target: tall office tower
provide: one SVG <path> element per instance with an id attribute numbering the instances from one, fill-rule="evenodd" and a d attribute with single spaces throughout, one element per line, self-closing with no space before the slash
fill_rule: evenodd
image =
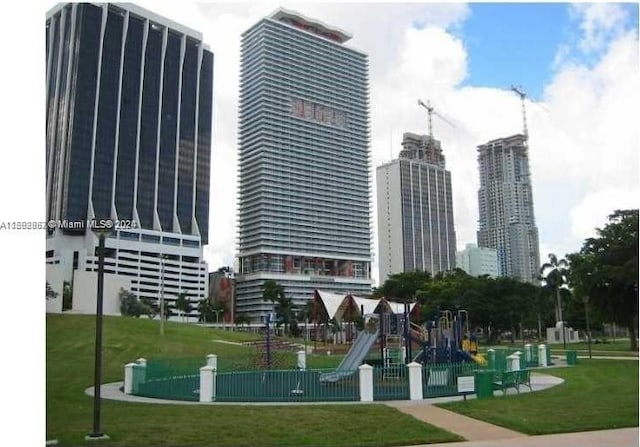
<path id="1" fill-rule="evenodd" d="M 538 233 L 535 223 L 526 135 L 518 134 L 510 137 L 493 140 L 478 147 L 478 158 L 480 174 L 480 187 L 478 192 L 479 214 L 478 246 L 497 249 L 499 275 L 519 278 L 523 282 L 536 283 L 540 267 Z"/>
<path id="2" fill-rule="evenodd" d="M 411 133 L 403 133 L 403 148 L 398 158 L 377 168 L 377 192 L 380 284 L 382 284 L 391 274 L 419 270 L 435 273 L 454 269 L 456 265 L 456 241 L 452 200 L 451 173 L 446 170 L 440 142 L 427 135 L 418 135 Z"/>
<path id="3" fill-rule="evenodd" d="M 343 44 L 351 37 L 347 33 L 296 13 L 280 9 L 250 28 L 242 35 L 239 125 L 239 270 L 236 279 L 236 310 L 257 321 L 266 317 L 274 306 L 262 300 L 262 285 L 266 279 L 275 279 L 299 308 L 310 299 L 315 288 L 338 293 L 365 295 L 371 292 L 370 180 L 368 56 Z"/>
<path id="4" fill-rule="evenodd" d="M 213 82 L 213 54 L 203 42 L 200 33 L 131 4 L 58 4 L 46 16 L 46 218 L 63 221 L 64 227 L 48 231 L 46 261 L 49 266 L 59 265 L 58 273 L 49 268 L 51 275 L 73 283 L 75 308 L 80 310 L 97 290 L 87 285 L 95 280 L 97 238 L 85 223 L 95 218 L 109 218 L 115 221 L 114 230 L 106 240 L 106 263 L 107 283 L 120 284 L 139 297 L 157 301 L 161 295 L 170 303 L 182 292 L 193 302 L 207 297 L 207 267 L 202 257 L 203 247 L 208 242 L 210 165 Z"/>

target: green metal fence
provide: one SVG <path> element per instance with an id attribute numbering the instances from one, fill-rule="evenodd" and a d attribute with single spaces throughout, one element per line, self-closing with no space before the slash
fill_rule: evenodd
<path id="1" fill-rule="evenodd" d="M 327 401 L 359 401 L 359 374 L 357 370 L 343 374 L 336 382 L 320 381 L 321 374 L 329 372 L 325 370 L 264 370 L 256 371 L 218 373 L 216 381 L 216 395 L 215 400 L 219 402 L 304 402 Z"/>
<path id="2" fill-rule="evenodd" d="M 409 399 L 410 393 L 409 386 L 408 369 L 406 365 L 402 364 L 394 364 L 384 367 L 376 367 L 373 371 L 373 395 L 374 401 L 391 400 L 404 400 Z"/>
<path id="3" fill-rule="evenodd" d="M 446 363 L 442 364 L 426 364 L 422 366 L 423 398 L 431 398 L 458 395 L 457 384 L 457 378 L 461 376 L 474 376 L 476 370 L 485 369 L 476 363 Z"/>
<path id="4" fill-rule="evenodd" d="M 162 359 L 151 360 L 147 361 L 146 368 L 139 366 L 134 367 L 133 394 L 141 396 L 174 400 L 199 401 L 199 369 L 206 364 L 202 357 L 194 358 L 172 359 L 168 360 Z"/>

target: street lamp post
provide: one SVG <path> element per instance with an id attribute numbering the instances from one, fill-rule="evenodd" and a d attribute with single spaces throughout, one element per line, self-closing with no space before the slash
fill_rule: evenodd
<path id="1" fill-rule="evenodd" d="M 161 282 L 160 287 L 161 287 L 160 292 L 160 335 L 164 335 L 164 267 L 165 255 L 163 254 L 160 259 L 160 278 Z"/>
<path id="2" fill-rule="evenodd" d="M 585 307 L 585 315 L 586 323 L 587 335 L 588 345 L 589 359 L 592 359 L 591 340 L 590 329 L 590 325 L 588 309 L 589 296 L 585 295 L 583 299 Z"/>
<path id="3" fill-rule="evenodd" d="M 96 307 L 96 327 L 95 340 L 94 363 L 94 393 L 93 416 L 93 430 L 85 439 L 108 439 L 109 437 L 102 432 L 100 420 L 101 414 L 101 389 L 102 367 L 102 334 L 103 312 L 104 276 L 104 267 L 105 241 L 106 237 L 110 232 L 112 227 L 107 221 L 105 225 L 95 225 L 93 230 L 99 237 L 98 253 L 97 292 Z"/>

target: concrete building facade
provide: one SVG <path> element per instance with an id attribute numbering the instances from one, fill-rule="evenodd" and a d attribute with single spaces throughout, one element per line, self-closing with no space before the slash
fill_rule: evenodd
<path id="1" fill-rule="evenodd" d="M 479 210 L 479 228 L 477 234 L 478 246 L 497 250 L 499 276 L 513 277 L 522 281 L 537 284 L 540 266 L 538 232 L 535 222 L 527 141 L 526 135 L 518 134 L 510 137 L 493 140 L 478 147 L 478 156 L 480 179 L 480 187 L 478 192 Z"/>
<path id="2" fill-rule="evenodd" d="M 312 298 L 314 289 L 367 296 L 371 291 L 371 238 L 368 56 L 344 44 L 351 36 L 340 29 L 280 8 L 242 34 L 239 139 L 238 269 L 236 279 L 236 311 L 259 323 L 273 310 L 273 305 L 262 300 L 262 285 L 266 279 L 275 279 L 299 308 Z"/>
<path id="3" fill-rule="evenodd" d="M 208 241 L 210 165 L 213 88 L 213 54 L 203 42 L 200 33 L 131 4 L 78 3 L 56 5 L 46 16 L 46 214 L 51 226 L 47 232 L 46 263 L 58 266 L 65 281 L 76 283 L 74 276 L 79 272 L 96 272 L 98 239 L 90 229 L 96 219 L 110 222 L 113 230 L 106 240 L 105 272 L 107 279 L 118 275 L 137 297 L 156 301 L 162 293 L 169 303 L 183 292 L 194 302 L 207 297 L 207 267 L 202 256 L 202 248 Z M 96 296 L 88 275 L 82 275 L 83 288 L 74 287 L 74 302 L 81 303 Z"/>
<path id="4" fill-rule="evenodd" d="M 498 267 L 497 250 L 484 247 L 479 247 L 475 244 L 470 243 L 466 245 L 465 249 L 456 253 L 456 266 L 472 276 L 476 276 L 488 275 L 493 278 L 500 277 Z"/>
<path id="5" fill-rule="evenodd" d="M 445 161 L 440 142 L 427 135 L 403 133 L 403 148 L 398 158 L 377 168 L 376 184 L 377 188 L 379 254 L 380 285 L 392 274 L 417 270 L 427 271 L 433 274 L 454 269 L 456 265 L 455 251 L 456 247 L 451 182 L 451 174 L 445 167 Z"/>

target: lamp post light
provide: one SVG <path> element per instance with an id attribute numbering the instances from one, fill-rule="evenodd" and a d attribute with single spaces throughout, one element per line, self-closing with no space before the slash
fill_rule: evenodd
<path id="1" fill-rule="evenodd" d="M 586 323 L 587 335 L 588 345 L 589 359 L 592 359 L 591 340 L 590 329 L 590 325 L 588 309 L 589 296 L 585 295 L 583 298 L 584 303 L 585 307 L 585 315 Z"/>
<path id="2" fill-rule="evenodd" d="M 160 282 L 161 280 L 160 289 L 160 335 L 164 335 L 164 318 L 165 320 L 164 313 L 164 275 L 165 261 L 166 257 L 163 253 L 160 258 Z"/>
<path id="3" fill-rule="evenodd" d="M 90 440 L 103 439 L 110 438 L 102 432 L 100 420 L 101 412 L 101 390 L 102 368 L 102 334 L 103 312 L 104 274 L 105 240 L 107 236 L 111 231 L 113 227 L 113 222 L 109 219 L 99 219 L 92 222 L 92 229 L 99 239 L 98 254 L 97 288 L 96 311 L 96 327 L 95 340 L 94 363 L 94 393 L 93 416 L 93 428 L 91 433 L 84 438 Z"/>

